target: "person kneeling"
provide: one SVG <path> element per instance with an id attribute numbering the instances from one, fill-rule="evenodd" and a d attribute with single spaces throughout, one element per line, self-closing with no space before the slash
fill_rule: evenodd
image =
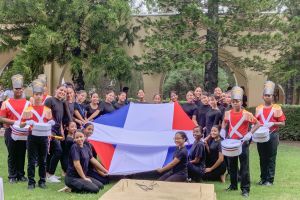
<path id="1" fill-rule="evenodd" d="M 218 125 L 216 125 L 212 127 L 210 134 L 210 136 L 206 143 L 206 147 L 208 154 L 206 162 L 206 165 L 205 174 L 203 178 L 205 180 L 221 180 L 224 184 L 225 180 L 225 176 L 226 166 L 224 160 L 224 155 L 222 154 L 221 145 L 221 138 L 219 133 L 219 129 Z"/>
<path id="2" fill-rule="evenodd" d="M 201 141 L 202 135 L 201 129 L 199 126 L 195 126 L 193 130 L 193 135 L 195 139 L 195 140 L 190 150 L 189 156 L 188 169 L 188 177 L 197 182 L 201 181 L 203 176 L 204 176 L 205 170 L 205 162 L 206 158 L 205 149 L 205 144 Z"/>
<path id="3" fill-rule="evenodd" d="M 178 182 L 182 182 L 186 181 L 187 177 L 187 168 L 188 156 L 188 152 L 185 146 L 185 143 L 188 139 L 185 133 L 185 132 L 180 131 L 175 134 L 175 138 L 174 138 L 176 146 L 176 151 L 174 152 L 173 159 L 172 161 L 162 168 L 157 169 L 157 172 L 161 174 L 164 173 L 158 180 L 161 181 Z"/>
<path id="4" fill-rule="evenodd" d="M 98 193 L 100 189 L 103 189 L 103 184 L 97 180 L 93 178 L 87 177 L 87 173 L 89 168 L 89 165 L 92 164 L 99 174 L 105 174 L 105 172 L 101 171 L 100 163 L 93 157 L 90 149 L 85 143 L 84 145 L 85 137 L 81 131 L 77 131 L 74 136 L 75 144 L 72 145 L 70 152 L 69 163 L 67 171 L 67 174 L 65 178 L 65 183 L 70 189 L 71 187 L 72 192 L 77 192 Z"/>

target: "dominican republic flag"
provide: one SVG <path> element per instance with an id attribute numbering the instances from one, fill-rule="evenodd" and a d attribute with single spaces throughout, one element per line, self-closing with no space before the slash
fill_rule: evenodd
<path id="1" fill-rule="evenodd" d="M 101 116 L 94 121 L 94 134 L 89 138 L 102 162 L 111 175 L 123 175 L 154 170 L 163 166 L 170 162 L 173 158 L 172 157 L 175 150 L 174 136 L 177 131 L 181 130 L 185 131 L 191 144 L 194 142 L 192 131 L 194 124 L 190 118 L 186 114 L 178 103 L 152 104 L 143 104 L 131 103 L 120 109 L 108 114 Z"/>

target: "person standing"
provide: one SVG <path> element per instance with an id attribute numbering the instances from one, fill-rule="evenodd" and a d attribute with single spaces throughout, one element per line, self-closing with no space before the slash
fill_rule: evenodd
<path id="1" fill-rule="evenodd" d="M 92 93 L 90 97 L 91 97 L 91 101 L 86 107 L 86 120 L 89 121 L 95 121 L 93 120 L 100 116 L 100 112 L 99 99 L 99 95 L 95 92 L 93 93 Z"/>
<path id="2" fill-rule="evenodd" d="M 203 136 L 206 137 L 210 134 L 211 130 L 211 128 L 215 125 L 221 125 L 223 116 L 220 110 L 217 105 L 217 102 L 214 95 L 210 95 L 212 96 L 209 96 L 209 104 L 211 108 L 207 111 L 206 116 L 205 125 L 206 131 L 205 129 L 206 134 Z"/>
<path id="3" fill-rule="evenodd" d="M 196 87 L 194 91 L 194 100 L 195 104 L 199 107 L 202 105 L 201 98 L 202 93 L 202 89 L 199 85 L 199 87 Z"/>
<path id="4" fill-rule="evenodd" d="M 137 93 L 137 102 L 135 103 L 147 103 L 145 99 L 145 93 L 141 88 Z"/>
<path id="5" fill-rule="evenodd" d="M 202 105 L 195 110 L 192 117 L 193 122 L 197 125 L 195 126 L 200 126 L 202 129 L 203 135 L 207 135 L 206 132 L 206 127 L 205 129 L 206 123 L 206 113 L 209 111 L 210 107 L 209 103 L 208 102 L 208 94 L 207 92 L 203 92 L 201 96 L 201 101 Z"/>
<path id="6" fill-rule="evenodd" d="M 64 100 L 66 96 L 66 87 L 63 85 L 59 85 L 56 90 L 55 92 L 55 96 L 47 99 L 46 98 L 45 105 L 46 106 L 51 109 L 53 119 L 55 122 L 54 126 L 52 126 L 52 131 L 51 131 L 53 136 L 58 136 L 62 138 L 64 138 L 63 126 L 63 123 L 62 123 L 65 112 L 64 104 Z M 56 175 L 55 177 L 55 173 L 57 166 L 57 165 L 62 155 L 62 150 L 61 141 L 53 138 L 50 142 L 50 147 L 49 151 L 50 153 L 47 158 L 47 172 L 48 174 L 47 181 L 51 183 L 56 183 L 60 182 L 60 181 Z"/>
<path id="7" fill-rule="evenodd" d="M 3 102 L 0 113 L 0 120 L 4 125 L 6 127 L 5 132 L 5 142 L 8 152 L 8 173 L 9 183 L 15 183 L 18 181 L 26 182 L 27 178 L 25 177 L 24 166 L 25 162 L 26 146 L 26 142 L 28 134 L 28 130 L 24 129 L 23 130 L 19 128 L 21 121 L 23 112 L 31 103 L 24 98 L 23 97 L 23 90 L 24 92 L 23 83 L 23 76 L 19 74 L 12 76 L 13 97 Z"/>
<path id="8" fill-rule="evenodd" d="M 249 112 L 243 109 L 242 108 L 242 104 L 243 92 L 242 88 L 236 86 L 231 90 L 232 105 L 232 109 L 225 112 L 224 119 L 222 123 L 222 129 L 220 132 L 220 136 L 225 139 L 226 133 L 225 129 L 229 124 L 228 137 L 229 139 L 242 140 L 242 153 L 238 156 L 232 157 L 228 157 L 229 163 L 230 176 L 230 180 L 231 184 L 226 190 L 228 191 L 237 190 L 238 178 L 238 159 L 240 162 L 240 166 L 241 186 L 242 196 L 247 197 L 249 196 L 250 188 L 250 182 L 249 159 L 249 140 L 251 139 L 252 135 L 260 126 L 260 124 L 256 118 Z M 248 129 L 250 124 L 255 124 L 249 132 L 248 133 Z"/>
<path id="9" fill-rule="evenodd" d="M 154 104 L 161 104 L 162 103 L 162 99 L 160 94 L 156 94 L 153 96 L 153 100 Z"/>
<path id="10" fill-rule="evenodd" d="M 284 126 L 286 118 L 282 110 L 280 105 L 274 104 L 273 103 L 275 84 L 271 81 L 267 81 L 264 87 L 263 96 L 264 104 L 257 107 L 256 110 L 256 117 L 262 125 L 268 127 L 270 131 L 270 137 L 269 141 L 262 143 L 257 143 L 257 149 L 259 154 L 260 166 L 260 172 L 261 170 L 260 179 L 257 185 L 262 185 L 269 186 L 273 185 L 274 181 L 277 151 L 277 149 L 279 142 L 279 136 L 278 132 L 279 126 Z"/>
<path id="11" fill-rule="evenodd" d="M 170 102 L 177 102 L 178 100 L 178 98 L 177 91 L 173 90 L 172 91 L 171 90 L 169 94 L 170 100 Z"/>
<path id="12" fill-rule="evenodd" d="M 181 105 L 183 110 L 187 114 L 190 119 L 192 119 L 194 113 L 197 109 L 197 105 L 194 102 L 194 96 L 193 91 L 188 91 L 186 95 L 186 103 L 184 103 Z"/>
<path id="13" fill-rule="evenodd" d="M 45 183 L 46 181 L 46 161 L 48 146 L 48 138 L 51 134 L 51 126 L 55 123 L 52 119 L 52 114 L 51 109 L 43 105 L 44 84 L 41 80 L 37 79 L 32 82 L 33 94 L 33 100 L 34 104 L 28 107 L 24 112 L 22 120 L 23 123 L 22 126 L 26 124 L 31 126 L 27 144 L 28 152 L 28 167 L 27 171 L 28 175 L 28 189 L 34 189 L 36 183 L 34 179 L 35 175 L 35 165 L 37 160 L 39 171 L 39 175 L 40 179 L 37 185 L 44 190 L 46 187 Z"/>
<path id="14" fill-rule="evenodd" d="M 102 101 L 100 104 L 100 115 L 102 115 L 113 112 L 114 110 L 115 112 L 115 107 L 113 106 L 113 102 L 115 98 L 115 94 L 113 90 L 108 90 L 106 93 L 105 97 L 105 101 Z"/>
<path id="15" fill-rule="evenodd" d="M 124 106 L 128 104 L 129 102 L 127 100 L 127 94 L 124 92 L 120 92 L 118 95 L 118 100 L 114 105 L 114 106 L 116 110 L 119 109 Z"/>

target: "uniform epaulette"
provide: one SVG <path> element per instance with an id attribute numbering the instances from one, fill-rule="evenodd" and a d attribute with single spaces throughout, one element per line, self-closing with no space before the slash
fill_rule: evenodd
<path id="1" fill-rule="evenodd" d="M 258 110 L 263 108 L 265 106 L 262 104 L 256 107 L 257 111 Z"/>
<path id="2" fill-rule="evenodd" d="M 276 110 L 280 110 L 281 108 L 281 106 L 277 104 L 273 104 L 272 108 Z"/>

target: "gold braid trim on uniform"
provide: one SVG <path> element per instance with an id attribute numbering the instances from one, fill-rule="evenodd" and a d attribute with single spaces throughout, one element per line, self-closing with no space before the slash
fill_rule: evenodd
<path id="1" fill-rule="evenodd" d="M 283 114 L 283 112 L 281 106 L 277 104 L 273 104 L 272 109 L 274 109 L 274 117 L 278 118 L 282 116 Z"/>
<path id="2" fill-rule="evenodd" d="M 46 106 L 44 106 L 44 110 L 43 110 L 45 118 L 49 120 L 52 119 L 52 112 L 50 108 Z"/>
<path id="3" fill-rule="evenodd" d="M 33 110 L 33 107 L 32 106 L 28 106 L 24 111 L 22 115 L 22 118 L 25 119 L 30 119 L 34 116 L 33 115 L 31 111 Z"/>

